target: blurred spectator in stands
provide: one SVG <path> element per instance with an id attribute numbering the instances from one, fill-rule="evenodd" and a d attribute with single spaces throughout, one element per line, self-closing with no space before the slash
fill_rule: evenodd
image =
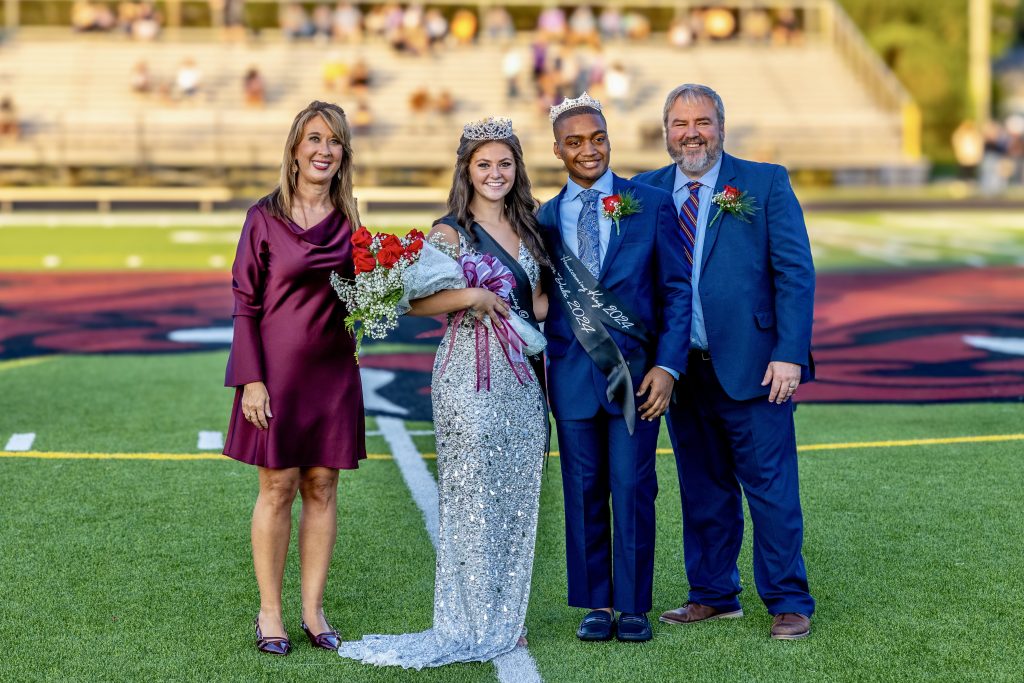
<path id="1" fill-rule="evenodd" d="M 710 39 L 714 41 L 718 41 L 727 40 L 734 37 L 737 27 L 737 23 L 735 11 L 722 7 L 714 7 L 706 11 L 704 15 L 705 32 Z"/>
<path id="2" fill-rule="evenodd" d="M 558 7 L 556 6 L 546 8 L 541 12 L 538 18 L 537 27 L 538 32 L 541 36 L 550 40 L 563 40 L 567 32 L 567 23 L 564 11 Z"/>
<path id="3" fill-rule="evenodd" d="M 313 26 L 313 37 L 319 42 L 329 42 L 332 38 L 334 26 L 334 21 L 333 12 L 330 6 L 326 4 L 317 4 L 314 8 L 312 13 L 311 22 Z"/>
<path id="4" fill-rule="evenodd" d="M 372 82 L 371 71 L 368 64 L 364 58 L 360 57 L 353 65 L 348 76 L 348 82 L 349 88 L 355 97 L 362 99 L 366 97 Z"/>
<path id="5" fill-rule="evenodd" d="M 425 25 L 425 14 L 423 6 L 419 4 L 414 4 L 407 7 L 403 15 L 402 25 L 400 30 L 401 36 L 399 43 L 399 50 L 415 55 L 423 55 L 428 51 L 430 44 Z"/>
<path id="6" fill-rule="evenodd" d="M 132 32 L 132 25 L 138 16 L 140 7 L 139 3 L 129 0 L 122 0 L 117 6 L 117 26 L 119 31 L 130 36 Z"/>
<path id="7" fill-rule="evenodd" d="M 432 103 L 430 95 L 428 91 L 424 86 L 420 86 L 410 94 L 408 105 L 410 110 L 411 118 L 411 126 L 414 131 L 422 131 L 425 127 L 426 120 L 430 112 Z"/>
<path id="8" fill-rule="evenodd" d="M 564 98 L 573 98 L 579 95 L 576 91 L 577 81 L 580 75 L 580 60 L 576 51 L 568 47 L 556 46 L 556 54 L 555 63 L 558 67 L 559 89 L 560 95 Z"/>
<path id="9" fill-rule="evenodd" d="M 71 10 L 71 25 L 74 31 L 79 32 L 102 31 L 108 31 L 115 27 L 117 22 L 114 14 L 108 6 L 97 3 L 93 3 L 88 0 L 76 0 L 73 4 Z"/>
<path id="10" fill-rule="evenodd" d="M 783 8 L 776 11 L 775 24 L 772 34 L 773 43 L 780 45 L 790 45 L 802 43 L 802 34 L 801 23 L 796 11 L 790 8 Z"/>
<path id="11" fill-rule="evenodd" d="M 478 28 L 477 17 L 475 13 L 467 9 L 458 9 L 453 16 L 450 27 L 451 34 L 459 45 L 469 45 L 475 40 Z"/>
<path id="12" fill-rule="evenodd" d="M 960 178 L 965 179 L 973 179 L 977 177 L 977 169 L 981 162 L 984 152 L 984 138 L 979 128 L 973 120 L 964 120 L 954 131 L 951 138 L 952 149 L 960 170 Z"/>
<path id="13" fill-rule="evenodd" d="M 424 23 L 426 34 L 430 49 L 435 49 L 442 45 L 448 34 L 449 27 L 448 22 L 443 13 L 438 8 L 433 8 L 428 10 L 424 18 Z"/>
<path id="14" fill-rule="evenodd" d="M 9 96 L 4 96 L 0 101 L 0 140 L 7 141 L 16 141 L 20 137 L 21 131 L 20 125 L 15 105 L 13 99 Z"/>
<path id="15" fill-rule="evenodd" d="M 520 49 L 513 44 L 508 46 L 505 51 L 502 58 L 502 74 L 506 84 L 506 100 L 517 100 L 520 96 L 520 87 L 519 83 L 521 75 L 523 71 L 523 55 Z"/>
<path id="16" fill-rule="evenodd" d="M 768 11 L 762 8 L 756 8 L 748 11 L 742 16 L 741 30 L 744 37 L 747 41 L 754 43 L 763 43 L 771 40 L 772 26 L 772 20 Z"/>
<path id="17" fill-rule="evenodd" d="M 502 42 L 510 40 L 515 37 L 515 28 L 512 16 L 503 6 L 491 6 L 484 14 L 483 19 L 483 32 L 491 42 Z"/>
<path id="18" fill-rule="evenodd" d="M 244 40 L 245 36 L 245 0 L 223 0 L 223 36 L 225 40 L 236 42 Z"/>
<path id="19" fill-rule="evenodd" d="M 131 25 L 131 34 L 133 39 L 141 41 L 151 41 L 156 39 L 160 34 L 162 22 L 162 17 L 157 11 L 153 5 L 148 3 L 144 3 L 139 6 L 138 15 Z"/>
<path id="20" fill-rule="evenodd" d="M 672 20 L 669 26 L 668 33 L 668 40 L 671 47 L 678 49 L 684 49 L 690 47 L 694 41 L 694 37 L 688 16 L 678 16 Z"/>
<path id="21" fill-rule="evenodd" d="M 1016 112 L 1005 119 L 1005 129 L 1008 136 L 1007 150 L 1009 166 L 1009 181 L 1013 184 L 1021 184 L 1024 180 L 1024 116 Z"/>
<path id="22" fill-rule="evenodd" d="M 202 75 L 193 58 L 185 58 L 182 62 L 177 72 L 175 80 L 176 91 L 179 97 L 187 100 L 195 98 L 200 92 L 202 83 Z"/>
<path id="23" fill-rule="evenodd" d="M 349 67 L 338 50 L 331 50 L 322 65 L 321 71 L 322 75 L 324 89 L 329 92 L 341 94 L 347 91 L 350 86 L 349 79 Z"/>
<path id="24" fill-rule="evenodd" d="M 375 38 L 381 38 L 385 37 L 387 28 L 387 6 L 379 5 L 370 9 L 364 19 L 364 29 L 366 33 Z"/>
<path id="25" fill-rule="evenodd" d="M 444 126 L 447 128 L 454 125 L 453 117 L 457 108 L 457 103 L 448 89 L 442 89 L 440 93 L 434 102 L 434 109 L 439 116 Z"/>
<path id="26" fill-rule="evenodd" d="M 617 7 L 608 6 L 603 9 L 598 19 L 598 23 L 601 36 L 604 41 L 612 41 L 621 39 L 624 34 L 623 16 Z"/>
<path id="27" fill-rule="evenodd" d="M 136 63 L 132 70 L 130 78 L 130 87 L 134 93 L 142 95 L 147 95 L 151 92 L 153 85 L 151 74 L 147 62 L 143 60 Z"/>
<path id="28" fill-rule="evenodd" d="M 358 136 L 368 135 L 372 135 L 374 119 L 372 112 L 367 101 L 364 99 L 357 102 L 356 108 L 351 117 L 351 124 L 353 133 Z"/>
<path id="29" fill-rule="evenodd" d="M 650 36 L 651 28 L 651 24 L 648 17 L 636 11 L 632 11 L 625 14 L 624 19 L 624 28 L 626 36 L 631 40 L 640 41 L 645 40 Z"/>
<path id="30" fill-rule="evenodd" d="M 359 43 L 362 39 L 362 14 L 358 7 L 349 2 L 339 2 L 334 11 L 333 20 L 333 36 L 335 40 L 345 43 Z"/>
<path id="31" fill-rule="evenodd" d="M 706 30 L 705 15 L 708 9 L 704 8 L 693 8 L 689 14 L 689 20 L 691 32 L 695 43 L 702 43 L 707 41 L 708 36 Z"/>
<path id="32" fill-rule="evenodd" d="M 280 5 L 279 22 L 283 35 L 290 40 L 309 38 L 315 34 L 315 28 L 304 7 L 296 2 Z"/>
<path id="33" fill-rule="evenodd" d="M 533 83 L 538 86 L 538 94 L 539 92 L 539 84 L 543 75 L 546 71 L 547 61 L 547 55 L 549 48 L 549 44 L 547 40 L 544 36 L 537 34 L 531 44 L 531 68 Z"/>
<path id="34" fill-rule="evenodd" d="M 598 40 L 598 31 L 597 21 L 589 5 L 579 5 L 571 14 L 568 21 L 568 45 L 596 44 Z"/>
<path id="35" fill-rule="evenodd" d="M 978 173 L 980 192 L 986 196 L 994 196 L 1002 193 L 1005 189 L 1008 175 L 1007 166 L 1004 162 L 1009 146 L 1009 140 L 1006 131 L 998 121 L 990 121 L 983 126 L 984 150 Z"/>
<path id="36" fill-rule="evenodd" d="M 607 97 L 619 112 L 625 111 L 631 94 L 631 79 L 622 62 L 614 62 L 605 75 L 604 83 Z"/>
<path id="37" fill-rule="evenodd" d="M 395 4 L 391 4 L 383 7 L 384 17 L 384 37 L 394 49 L 399 50 L 404 49 L 403 23 L 404 21 L 404 13 L 401 7 Z"/>
<path id="38" fill-rule="evenodd" d="M 243 93 L 245 105 L 249 107 L 262 108 L 265 104 L 265 83 L 257 67 L 251 66 L 244 75 L 243 80 Z"/>

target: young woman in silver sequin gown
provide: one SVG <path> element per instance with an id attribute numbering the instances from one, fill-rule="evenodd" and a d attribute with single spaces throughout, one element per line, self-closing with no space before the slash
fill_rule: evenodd
<path id="1" fill-rule="evenodd" d="M 525 643 L 525 620 L 531 584 L 543 459 L 548 437 L 547 408 L 540 385 L 531 368 L 529 380 L 521 383 L 492 335 L 489 346 L 490 388 L 478 388 L 477 357 L 473 320 L 487 316 L 519 315 L 534 324 L 546 316 L 547 298 L 540 292 L 540 268 L 547 263 L 533 217 L 533 201 L 518 139 L 511 133 L 511 124 L 487 120 L 466 126 L 461 139 L 449 207 L 450 215 L 436 223 L 429 239 L 453 253 L 490 253 L 511 268 L 518 284 L 510 306 L 489 291 L 477 288 L 444 291 L 413 303 L 412 314 L 431 315 L 470 310 L 456 330 L 450 325 L 440 344 L 433 367 L 432 394 L 436 439 L 440 522 L 436 564 L 433 627 L 425 632 L 397 635 L 370 635 L 341 645 L 339 655 L 367 663 L 418 669 L 452 663 L 490 660 Z"/>

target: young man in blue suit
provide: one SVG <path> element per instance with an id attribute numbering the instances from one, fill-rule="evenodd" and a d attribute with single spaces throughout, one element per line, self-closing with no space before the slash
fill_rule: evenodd
<path id="1" fill-rule="evenodd" d="M 660 621 L 677 625 L 742 616 L 737 559 L 743 536 L 742 492 L 746 494 L 753 524 L 754 585 L 773 617 L 771 638 L 796 639 L 808 636 L 815 603 L 809 592 L 802 550 L 803 523 L 799 495 L 792 397 L 802 382 L 812 379 L 811 336 L 815 276 L 803 215 L 783 166 L 741 160 L 724 153 L 724 106 L 718 94 L 706 86 L 686 84 L 670 92 L 663 111 L 666 141 L 672 164 L 633 179 L 671 192 L 692 261 L 693 318 L 689 336 L 688 374 L 680 382 L 668 419 L 681 489 L 685 568 L 691 589 L 686 604 L 661 615 Z M 717 205 L 715 197 L 737 196 L 749 209 Z"/>
<path id="2" fill-rule="evenodd" d="M 550 401 L 557 425 L 565 504 L 569 606 L 589 608 L 576 634 L 581 640 L 647 641 L 653 634 L 646 613 L 651 609 L 655 531 L 654 503 L 657 492 L 655 454 L 661 416 L 668 407 L 676 379 L 685 369 L 691 298 L 688 276 L 681 255 L 683 245 L 670 194 L 617 177 L 609 170 L 610 142 L 600 104 L 585 93 L 552 109 L 555 155 L 563 162 L 570 177 L 560 193 L 541 207 L 538 218 L 555 270 L 547 288 L 552 298 L 545 327 L 548 340 Z"/>

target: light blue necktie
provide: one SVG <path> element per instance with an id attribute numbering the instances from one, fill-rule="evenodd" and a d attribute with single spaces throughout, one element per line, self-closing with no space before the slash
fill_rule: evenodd
<path id="1" fill-rule="evenodd" d="M 583 190 L 579 195 L 583 204 L 578 220 L 577 230 L 578 250 L 578 255 L 581 261 L 596 279 L 600 272 L 600 242 L 597 204 L 597 200 L 600 194 L 598 190 L 592 189 Z"/>

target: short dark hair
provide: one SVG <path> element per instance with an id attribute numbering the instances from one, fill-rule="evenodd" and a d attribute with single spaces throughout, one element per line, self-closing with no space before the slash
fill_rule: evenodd
<path id="1" fill-rule="evenodd" d="M 552 128 L 557 140 L 557 129 L 560 123 L 572 117 L 583 115 L 593 115 L 599 117 L 607 128 L 607 122 L 602 112 L 595 108 L 586 106 L 572 108 L 562 112 L 556 117 L 552 123 Z"/>

